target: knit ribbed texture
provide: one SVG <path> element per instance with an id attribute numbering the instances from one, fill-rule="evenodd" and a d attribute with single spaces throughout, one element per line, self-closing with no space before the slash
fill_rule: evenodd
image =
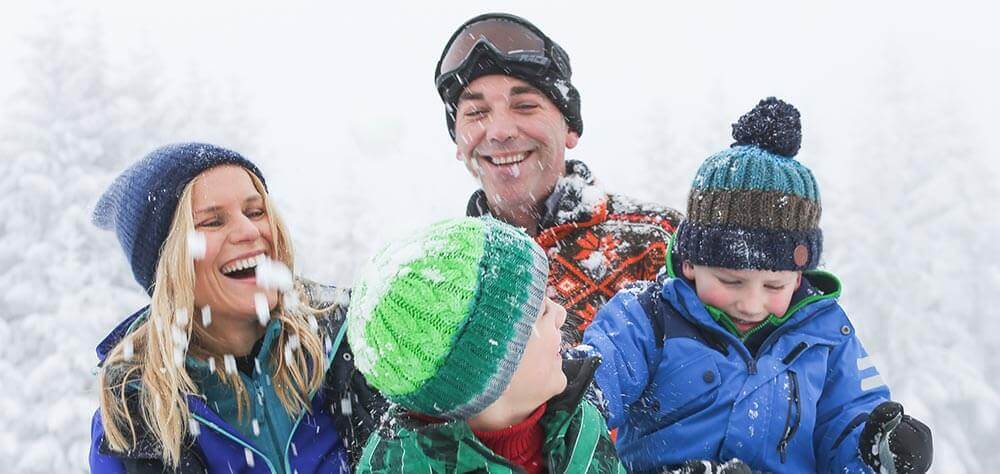
<path id="1" fill-rule="evenodd" d="M 786 270 L 801 270 L 817 268 L 822 250 L 822 233 L 819 227 L 821 212 L 820 196 L 816 180 L 809 169 L 794 159 L 801 135 L 798 111 L 791 106 L 774 98 L 768 98 L 734 124 L 734 137 L 738 140 L 732 147 L 708 158 L 698 170 L 690 192 L 686 219 L 677 229 L 675 249 L 680 257 L 695 264 L 735 269 Z"/>
<path id="2" fill-rule="evenodd" d="M 185 186 L 200 173 L 214 167 L 227 164 L 240 166 L 255 174 L 263 183 L 264 179 L 259 169 L 237 152 L 208 144 L 198 143 L 178 143 L 164 146 L 156 149 L 121 173 L 100 198 L 95 208 L 92 219 L 95 225 L 104 229 L 114 229 L 137 282 L 151 295 L 155 278 L 155 271 L 162 245 L 167 238 L 179 198 Z"/>
<path id="3" fill-rule="evenodd" d="M 548 406 L 544 403 L 524 420 L 514 425 L 495 431 L 484 431 L 472 430 L 476 437 L 485 445 L 497 454 L 522 468 L 529 474 L 546 472 L 544 454 L 542 450 L 546 434 L 540 421 Z"/>
<path id="4" fill-rule="evenodd" d="M 523 232 L 492 218 L 462 218 L 439 223 L 392 244 L 375 256 L 361 273 L 355 285 L 348 317 L 348 337 L 357 358 L 357 365 L 369 382 L 391 400 L 416 412 L 455 419 L 471 416 L 495 401 L 506 387 L 517 366 L 542 304 L 548 267 L 544 252 Z"/>

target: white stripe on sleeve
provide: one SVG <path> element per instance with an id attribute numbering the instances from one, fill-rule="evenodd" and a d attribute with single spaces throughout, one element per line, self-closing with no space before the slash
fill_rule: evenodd
<path id="1" fill-rule="evenodd" d="M 886 385 L 882 378 L 879 374 L 875 374 L 875 375 L 867 377 L 861 380 L 861 391 L 867 391 L 879 387 Z"/>

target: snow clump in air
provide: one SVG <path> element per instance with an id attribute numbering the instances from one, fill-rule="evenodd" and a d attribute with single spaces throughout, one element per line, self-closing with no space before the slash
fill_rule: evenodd
<path id="1" fill-rule="evenodd" d="M 211 314 L 211 310 L 210 306 L 206 305 L 201 308 L 202 325 L 207 328 L 211 323 L 212 319 Z"/>
<path id="2" fill-rule="evenodd" d="M 190 257 L 195 260 L 200 260 L 204 258 L 207 250 L 207 244 L 205 236 L 203 233 L 195 231 L 189 231 L 187 235 L 187 246 Z"/>
<path id="3" fill-rule="evenodd" d="M 292 273 L 288 267 L 279 261 L 273 260 L 264 256 L 259 259 L 255 272 L 256 283 L 260 288 L 287 291 L 291 289 L 293 285 L 293 280 Z"/>
<path id="4" fill-rule="evenodd" d="M 270 310 L 268 301 L 266 295 L 263 293 L 254 293 L 254 305 L 258 320 L 262 326 L 266 326 L 270 318 Z"/>

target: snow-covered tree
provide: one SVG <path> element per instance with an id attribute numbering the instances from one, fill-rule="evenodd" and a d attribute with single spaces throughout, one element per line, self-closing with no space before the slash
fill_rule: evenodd
<path id="1" fill-rule="evenodd" d="M 40 23 L 41 29 L 24 39 L 23 87 L 5 103 L 0 150 L 0 254 L 0 382 L 0 463 L 11 472 L 86 472 L 90 417 L 96 407 L 93 346 L 117 321 L 144 303 L 144 296 L 133 280 L 114 236 L 90 224 L 90 213 L 99 195 L 119 171 L 157 145 L 201 136 L 230 138 L 222 144 L 243 150 L 252 149 L 251 130 L 243 109 L 219 100 L 210 83 L 182 90 L 186 94 L 197 91 L 197 101 L 170 96 L 154 55 L 133 51 L 121 65 L 113 61 L 98 22 L 69 5 L 56 2 Z"/>
<path id="2" fill-rule="evenodd" d="M 963 102 L 935 100 L 918 78 L 901 72 L 909 69 L 890 59 L 879 83 L 885 86 L 870 99 L 870 107 L 857 110 L 854 147 L 837 157 L 843 167 L 836 194 L 824 193 L 824 205 L 832 211 L 824 216 L 832 264 L 845 281 L 844 302 L 870 352 L 874 354 L 896 398 L 933 428 L 936 448 L 935 467 L 944 472 L 985 472 L 1000 462 L 1000 456 L 993 446 L 1000 419 L 1000 395 L 990 380 L 997 375 L 997 363 L 979 355 L 995 353 L 1000 346 L 984 334 L 993 334 L 1000 316 L 990 300 L 996 293 L 996 284 L 988 279 L 1000 269 L 1000 259 L 989 248 L 999 229 L 995 209 L 998 186 L 981 139 L 966 118 Z M 837 225 L 831 225 L 831 213 L 841 218 Z"/>

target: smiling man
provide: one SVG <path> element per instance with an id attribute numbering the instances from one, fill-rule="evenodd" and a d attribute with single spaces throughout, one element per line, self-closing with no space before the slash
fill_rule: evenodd
<path id="1" fill-rule="evenodd" d="M 583 162 L 565 159 L 565 151 L 576 146 L 583 131 L 579 93 L 572 83 L 569 55 L 530 22 L 512 15 L 495 13 L 478 16 L 462 25 L 450 38 L 436 67 L 435 83 L 446 108 L 447 128 L 457 146 L 456 156 L 482 186 L 470 198 L 466 213 L 471 216 L 489 215 L 524 229 L 548 252 L 551 267 L 549 281 L 554 300 L 566 307 L 568 314 L 563 329 L 563 341 L 577 343 L 599 307 L 628 282 L 654 279 L 665 260 L 665 241 L 682 216 L 678 211 L 603 192 Z"/>

